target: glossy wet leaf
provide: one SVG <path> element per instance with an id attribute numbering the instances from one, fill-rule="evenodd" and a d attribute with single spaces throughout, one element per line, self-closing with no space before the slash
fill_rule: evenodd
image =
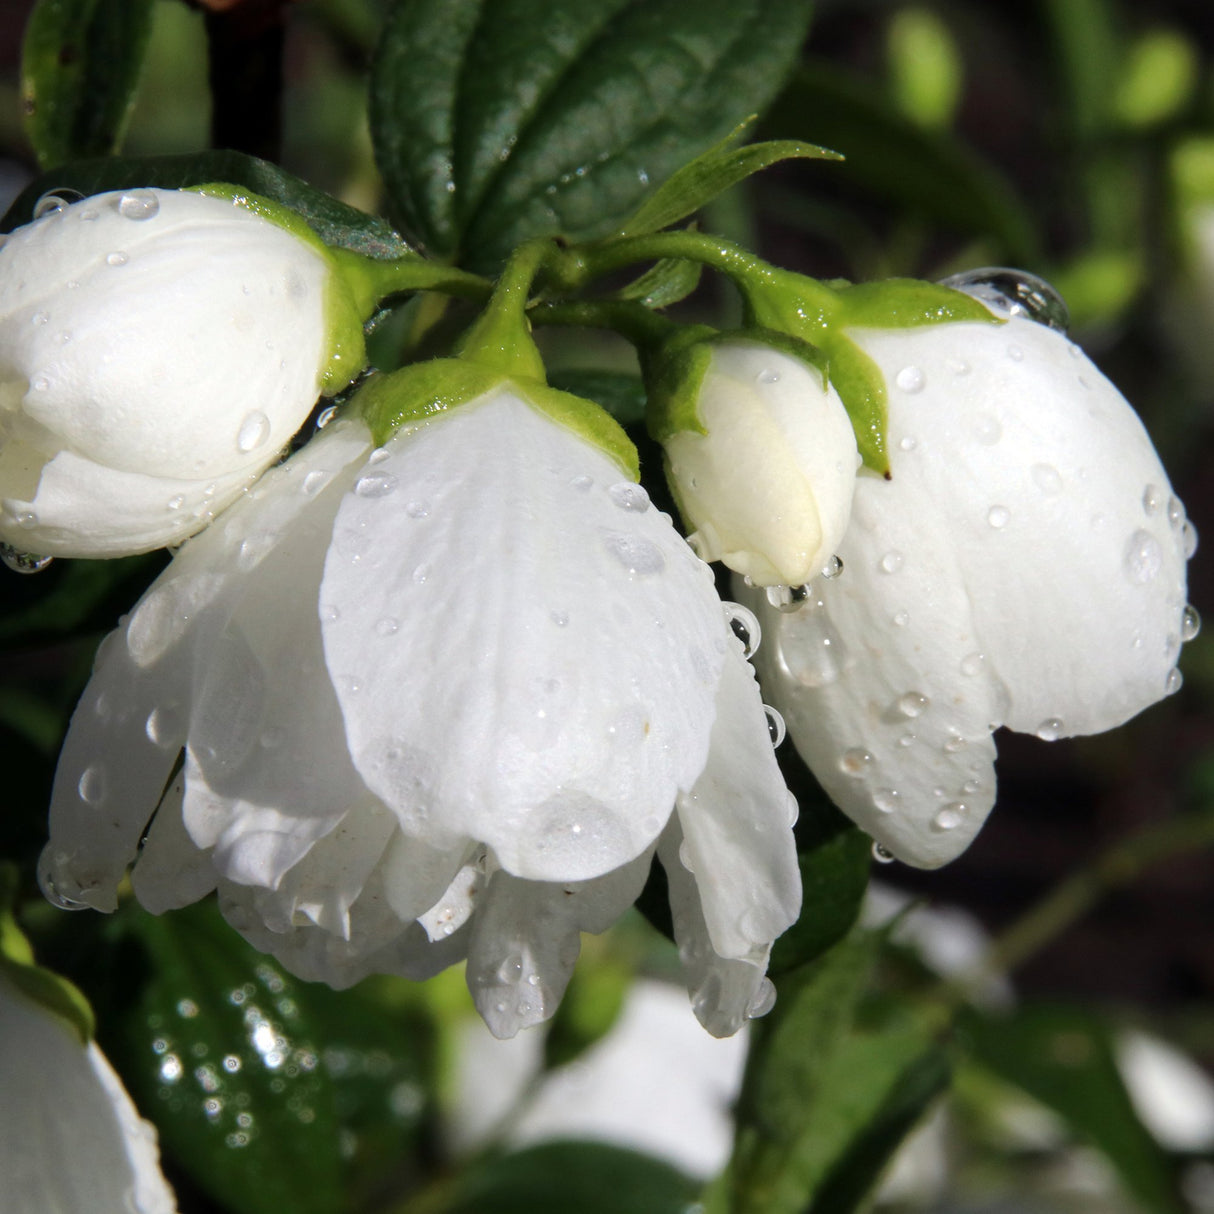
<path id="1" fill-rule="evenodd" d="M 151 31 L 154 0 L 39 0 L 28 17 L 22 52 L 22 102 L 26 133 L 42 166 L 49 167 L 77 158 L 110 154 L 118 148 L 129 117 Z"/>
<path id="2" fill-rule="evenodd" d="M 639 1153 L 604 1144 L 572 1141 L 548 1143 L 488 1161 L 465 1172 L 454 1183 L 448 1200 L 434 1207 L 436 1214 L 590 1214 L 686 1214 L 700 1186 L 664 1162 Z"/>
<path id="3" fill-rule="evenodd" d="M 975 1060 L 1054 1110 L 1075 1132 L 1104 1153 L 1128 1189 L 1149 1209 L 1160 1214 L 1181 1210 L 1165 1154 L 1138 1119 L 1115 1062 L 1107 1026 L 1095 1015 L 1082 1009 L 1036 1004 L 1002 1016 L 969 1014 L 961 1021 L 961 1039 Z"/>
<path id="4" fill-rule="evenodd" d="M 418 1059 L 429 1043 L 420 1038 L 411 1052 L 406 1018 L 395 1035 L 355 992 L 333 992 L 322 986 L 299 982 L 241 940 L 208 902 L 156 918 L 131 909 L 128 928 L 146 949 L 152 972 L 135 1005 L 126 1013 L 117 1050 L 123 1076 L 144 1111 L 158 1126 L 162 1145 L 214 1199 L 238 1214 L 329 1214 L 341 1208 L 347 1162 L 355 1164 L 361 1186 L 404 1164 L 408 1143 L 426 1109 L 428 1079 Z"/>
<path id="5" fill-rule="evenodd" d="M 576 239 L 606 236 L 635 211 L 650 190 L 767 105 L 799 53 L 809 17 L 809 0 L 524 0 L 400 0 L 389 17 L 372 72 L 370 116 L 376 154 L 396 211 L 407 231 L 436 255 L 455 258 L 472 268 L 492 268 L 527 237 L 558 233 Z"/>
<path id="6" fill-rule="evenodd" d="M 300 214 L 326 244 L 375 257 L 399 257 L 409 252 L 408 246 L 384 219 L 366 214 L 313 187 L 271 163 L 233 150 L 171 156 L 119 158 L 78 161 L 41 175 L 18 196 L 0 224 L 1 232 L 31 221 L 34 203 L 47 191 L 72 190 L 85 195 L 120 189 L 143 187 L 181 188 L 213 182 L 233 183 L 286 206 Z"/>

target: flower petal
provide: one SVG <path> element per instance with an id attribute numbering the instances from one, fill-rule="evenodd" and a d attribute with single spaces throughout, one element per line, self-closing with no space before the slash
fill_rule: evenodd
<path id="1" fill-rule="evenodd" d="M 540 880 L 581 880 L 610 871 L 639 854 L 659 834 L 678 790 L 691 786 L 705 761 L 726 634 L 707 570 L 638 489 L 601 453 L 503 390 L 393 438 L 384 457 L 368 465 L 339 510 L 322 590 L 325 656 L 343 712 L 354 762 L 371 788 L 398 812 L 404 829 L 446 849 L 465 837 L 487 842 L 509 873 Z"/>
<path id="2" fill-rule="evenodd" d="M 196 902 L 215 889 L 217 878 L 210 851 L 200 849 L 186 830 L 182 815 L 185 776 L 182 770 L 173 781 L 148 830 L 146 840 L 131 874 L 133 888 L 140 905 L 152 913 L 158 914 Z"/>
<path id="3" fill-rule="evenodd" d="M 649 851 L 613 872 L 582 883 L 551 883 L 522 880 L 501 869 L 492 875 L 473 921 L 468 953 L 467 982 L 482 1018 L 495 1036 L 505 1039 L 552 1016 L 561 1000 L 580 950 L 580 931 L 603 932 L 633 903 L 643 887 L 650 868 Z"/>
<path id="4" fill-rule="evenodd" d="M 957 575 L 971 602 L 975 646 L 1010 692 L 1002 718 L 1012 729 L 1053 737 L 1102 731 L 1116 726 L 1163 696 L 1179 651 L 1185 595 L 1184 515 L 1142 424 L 1119 392 L 1061 332 L 1015 317 L 1002 325 L 944 323 L 928 330 L 856 331 L 852 336 L 883 369 L 891 386 L 889 435 L 893 480 L 869 491 L 884 520 L 895 514 L 936 515 L 947 521 L 947 540 L 956 554 Z M 900 380 L 914 391 L 897 388 L 899 372 L 910 365 L 920 373 Z M 915 560 L 929 539 L 901 550 Z"/>
<path id="5" fill-rule="evenodd" d="M 767 720 L 750 664 L 743 657 L 740 642 L 732 638 L 717 696 L 717 707 L 708 762 L 692 790 L 680 794 L 676 803 L 684 841 L 682 853 L 696 875 L 704 917 L 716 953 L 723 957 L 746 958 L 757 955 L 796 920 L 800 907 L 800 878 L 792 829 L 796 805 L 782 779 L 772 747 Z"/>

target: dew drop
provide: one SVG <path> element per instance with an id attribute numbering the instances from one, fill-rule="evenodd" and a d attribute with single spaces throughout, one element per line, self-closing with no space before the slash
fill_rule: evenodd
<path id="1" fill-rule="evenodd" d="M 399 621 L 392 617 L 383 617 L 378 620 L 374 626 L 374 630 L 377 636 L 382 637 L 386 637 L 391 636 L 398 632 L 400 625 Z"/>
<path id="2" fill-rule="evenodd" d="M 48 377 L 41 375 L 34 378 L 31 385 L 34 390 L 40 392 L 44 392 L 48 390 L 50 385 Z"/>
<path id="3" fill-rule="evenodd" d="M 781 379 L 779 372 L 769 369 L 763 369 L 756 375 L 756 381 L 763 384 L 771 384 L 778 383 Z"/>
<path id="4" fill-rule="evenodd" d="M 1171 496 L 1168 501 L 1167 514 L 1169 524 L 1175 529 L 1180 529 L 1185 519 L 1185 510 L 1183 505 L 1177 497 Z"/>
<path id="5" fill-rule="evenodd" d="M 872 857 L 877 863 L 884 864 L 892 863 L 896 858 L 893 853 L 886 848 L 881 843 L 874 842 L 872 846 Z"/>
<path id="6" fill-rule="evenodd" d="M 878 789 L 873 795 L 873 804 L 878 811 L 885 814 L 892 813 L 900 807 L 900 794 L 896 789 Z"/>
<path id="7" fill-rule="evenodd" d="M 839 577 L 843 572 L 844 568 L 843 561 L 836 555 L 832 555 L 822 569 L 821 573 L 824 578 L 831 580 Z"/>
<path id="8" fill-rule="evenodd" d="M 54 558 L 21 551 L 5 543 L 0 543 L 0 562 L 12 572 L 23 575 L 30 575 L 42 572 L 51 565 Z M 28 525 L 22 523 L 22 519 L 18 518 L 19 525 Z"/>
<path id="9" fill-rule="evenodd" d="M 1061 332 L 1066 332 L 1069 327 L 1069 315 L 1065 302 L 1055 288 L 1044 279 L 1020 270 L 1004 267 L 985 267 L 964 272 L 941 280 L 941 284 L 979 299 L 999 315 L 1007 317 L 1024 317 Z"/>
<path id="10" fill-rule="evenodd" d="M 333 420 L 337 412 L 338 405 L 332 404 L 325 407 L 317 416 L 315 426 L 317 430 L 322 430 Z"/>
<path id="11" fill-rule="evenodd" d="M 557 611 L 553 611 L 549 613 L 550 621 L 558 627 L 567 627 L 569 620 L 568 612 Z"/>
<path id="12" fill-rule="evenodd" d="M 1053 465 L 1042 463 L 1032 466 L 1032 477 L 1035 484 L 1042 493 L 1048 496 L 1055 496 L 1061 493 L 1063 488 L 1063 481 L 1060 473 Z"/>
<path id="13" fill-rule="evenodd" d="M 773 748 L 778 748 L 784 741 L 787 733 L 785 721 L 781 714 L 773 707 L 769 705 L 764 705 L 764 711 L 766 715 L 770 737 Z"/>
<path id="14" fill-rule="evenodd" d="M 1144 530 L 1138 530 L 1133 533 L 1127 542 L 1123 557 L 1123 569 L 1130 582 L 1136 585 L 1144 585 L 1150 582 L 1158 575 L 1163 563 L 1163 554 L 1161 546 L 1152 534 Z"/>
<path id="15" fill-rule="evenodd" d="M 960 826 L 967 812 L 967 806 L 961 802 L 952 802 L 941 809 L 932 820 L 932 828 L 938 831 L 945 832 L 953 830 Z"/>
<path id="16" fill-rule="evenodd" d="M 105 262 L 112 267 L 118 267 L 126 264 L 129 259 L 128 254 L 122 251 L 112 251 L 106 255 Z"/>
<path id="17" fill-rule="evenodd" d="M 630 482 L 620 482 L 609 487 L 607 491 L 609 497 L 616 506 L 627 511 L 637 513 L 643 513 L 649 508 L 650 500 L 646 491 L 641 485 Z"/>
<path id="18" fill-rule="evenodd" d="M 118 213 L 125 218 L 134 221 L 145 221 L 153 218 L 159 213 L 160 203 L 156 194 L 149 190 L 136 190 L 122 194 L 117 204 Z"/>
<path id="19" fill-rule="evenodd" d="M 179 511 L 184 504 L 185 500 L 184 496 L 179 494 L 174 496 L 167 501 L 167 508 L 171 511 Z"/>
<path id="20" fill-rule="evenodd" d="M 902 438 L 899 443 L 900 449 L 904 451 L 912 451 L 917 445 L 917 439 L 913 436 L 907 435 Z"/>
<path id="21" fill-rule="evenodd" d="M 318 469 L 314 469 L 306 474 L 303 480 L 301 488 L 303 493 L 308 496 L 312 496 L 322 488 L 326 482 L 326 473 Z"/>
<path id="22" fill-rule="evenodd" d="M 746 1015 L 748 1019 L 760 1018 L 768 1014 L 775 1005 L 777 996 L 776 988 L 771 980 L 765 976 L 760 981 L 746 1011 Z"/>
<path id="23" fill-rule="evenodd" d="M 524 964 L 522 956 L 518 954 L 510 954 L 502 961 L 497 970 L 497 979 L 502 983 L 511 985 L 519 983 L 523 976 Z"/>
<path id="24" fill-rule="evenodd" d="M 662 572 L 665 567 L 665 560 L 659 548 L 647 539 L 614 532 L 605 535 L 604 544 L 609 554 L 631 575 L 640 577 L 655 575 Z"/>
<path id="25" fill-rule="evenodd" d="M 1193 640 L 1199 635 L 1201 628 L 1201 619 L 1197 610 L 1191 604 L 1185 606 L 1182 613 L 1181 628 L 1181 640 L 1186 643 Z"/>
<path id="26" fill-rule="evenodd" d="M 900 697 L 897 703 L 897 711 L 904 717 L 913 719 L 919 717 L 931 705 L 928 697 L 917 691 L 909 691 Z"/>
<path id="27" fill-rule="evenodd" d="M 899 627 L 904 627 L 908 625 L 910 618 L 909 611 L 901 610 L 894 614 L 892 618 L 893 623 Z"/>
<path id="28" fill-rule="evenodd" d="M 105 799 L 106 789 L 106 779 L 104 770 L 101 766 L 94 764 L 86 768 L 78 781 L 77 790 L 81 800 L 91 805 L 97 806 Z"/>
<path id="29" fill-rule="evenodd" d="M 1165 695 L 1171 696 L 1179 692 L 1183 684 L 1183 676 L 1181 672 L 1178 668 L 1174 667 L 1168 673 L 1165 682 Z"/>
<path id="30" fill-rule="evenodd" d="M 966 739 L 959 734 L 953 733 L 945 741 L 943 745 L 944 751 L 951 754 L 956 753 L 965 748 L 968 744 Z"/>
<path id="31" fill-rule="evenodd" d="M 749 660 L 757 651 L 761 642 L 762 632 L 756 616 L 748 609 L 740 604 L 726 601 L 723 606 L 728 624 L 733 633 L 743 645 L 744 655 Z"/>
<path id="32" fill-rule="evenodd" d="M 1000 505 L 994 505 L 989 510 L 987 516 L 987 521 L 990 526 L 995 529 L 1001 529 L 1006 526 L 1010 518 L 1010 511 L 1006 506 Z"/>
<path id="33" fill-rule="evenodd" d="M 156 746 L 166 747 L 176 742 L 176 732 L 180 723 L 177 715 L 172 709 L 162 706 L 156 706 L 148 716 L 145 723 L 145 732 L 148 739 Z"/>
<path id="34" fill-rule="evenodd" d="M 901 736 L 898 740 L 898 745 L 903 748 L 909 748 L 916 742 L 916 735 L 912 733 L 908 733 Z"/>
<path id="35" fill-rule="evenodd" d="M 76 191 L 66 191 L 60 192 L 52 190 L 40 196 L 33 206 L 32 213 L 34 220 L 64 210 L 69 206 L 72 200 L 64 195 L 71 193 L 75 195 Z"/>
<path id="36" fill-rule="evenodd" d="M 34 326 L 41 326 L 49 323 L 49 314 L 45 311 L 40 311 L 33 314 L 31 321 Z"/>
<path id="37" fill-rule="evenodd" d="M 922 391 L 926 383 L 926 377 L 922 369 L 914 365 L 909 365 L 902 368 L 895 376 L 895 384 L 902 391 L 909 394 L 915 394 Z"/>
<path id="38" fill-rule="evenodd" d="M 571 487 L 580 492 L 587 492 L 594 484 L 593 478 L 587 475 L 580 475 L 571 479 L 569 483 Z"/>
<path id="39" fill-rule="evenodd" d="M 840 770 L 851 777 L 859 778 L 873 761 L 872 753 L 862 748 L 852 748 L 843 752 L 839 759 Z"/>
<path id="40" fill-rule="evenodd" d="M 363 498 L 381 498 L 390 495 L 397 488 L 398 480 L 394 475 L 385 473 L 373 473 L 361 476 L 354 485 L 354 492 L 356 496 Z"/>
<path id="41" fill-rule="evenodd" d="M 254 410 L 245 416 L 238 431 L 236 440 L 238 449 L 242 452 L 249 453 L 266 442 L 270 432 L 270 422 L 266 414 L 258 410 Z"/>
<path id="42" fill-rule="evenodd" d="M 1198 532 L 1192 522 L 1186 519 L 1182 528 L 1182 551 L 1186 560 L 1190 560 L 1195 555 L 1198 545 Z"/>
<path id="43" fill-rule="evenodd" d="M 1057 741 L 1062 735 L 1064 728 L 1064 722 L 1059 718 L 1049 718 L 1042 721 L 1037 727 L 1036 736 L 1042 740 L 1049 742 Z"/>
<path id="44" fill-rule="evenodd" d="M 1142 503 L 1144 512 L 1149 518 L 1158 514 L 1163 505 L 1164 499 L 1162 491 L 1159 487 L 1153 484 L 1146 484 L 1143 494 Z"/>
<path id="45" fill-rule="evenodd" d="M 428 503 L 421 501 L 410 501 L 406 506 L 405 514 L 410 518 L 419 519 L 427 517 L 429 513 L 429 508 Z"/>
<path id="46" fill-rule="evenodd" d="M 793 793 L 789 791 L 786 795 L 786 802 L 787 824 L 790 828 L 795 826 L 799 817 L 799 805 L 797 799 Z"/>
<path id="47" fill-rule="evenodd" d="M 681 866 L 689 872 L 694 872 L 694 868 L 689 847 L 687 840 L 683 840 L 680 844 L 678 850 L 678 856 Z"/>
<path id="48" fill-rule="evenodd" d="M 975 677 L 984 669 L 985 655 L 980 652 L 972 652 L 961 659 L 960 670 L 963 675 L 969 677 Z"/>
<path id="49" fill-rule="evenodd" d="M 369 465 L 375 465 L 381 463 L 390 458 L 391 453 L 386 447 L 378 447 L 371 452 L 367 461 Z"/>
<path id="50" fill-rule="evenodd" d="M 1017 344 L 1010 344 L 1007 349 L 1008 356 L 1012 361 L 1019 362 L 1023 360 L 1023 350 Z"/>
<path id="51" fill-rule="evenodd" d="M 429 577 L 430 569 L 426 563 L 420 563 L 413 569 L 411 577 L 412 581 L 416 584 L 424 584 Z"/>
<path id="52" fill-rule="evenodd" d="M 902 567 L 904 563 L 904 556 L 899 550 L 890 550 L 883 555 L 879 562 L 879 567 L 881 571 L 888 574 L 892 574 L 898 572 Z"/>
<path id="53" fill-rule="evenodd" d="M 766 599 L 771 606 L 782 612 L 787 613 L 798 611 L 809 600 L 810 592 L 810 586 L 804 585 L 794 587 L 790 586 L 779 585 L 767 587 L 765 591 Z"/>

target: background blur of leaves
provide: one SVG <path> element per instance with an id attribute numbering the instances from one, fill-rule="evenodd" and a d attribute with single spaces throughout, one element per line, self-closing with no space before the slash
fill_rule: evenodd
<path id="1" fill-rule="evenodd" d="M 808 140 L 845 153 L 845 163 L 789 162 L 713 202 L 702 221 L 779 263 L 820 277 L 941 276 L 975 265 L 1016 263 L 1053 281 L 1069 303 L 1076 337 L 1143 414 L 1198 531 L 1214 542 L 1214 230 L 1203 260 L 1198 225 L 1204 207 L 1214 229 L 1214 21 L 1207 0 L 1048 0 L 1019 4 L 820 0 L 799 68 L 754 131 L 757 138 Z M 805 773 L 785 746 L 789 778 L 803 801 L 807 886 L 821 915 L 798 926 L 774 957 L 781 1005 L 759 1035 L 774 1064 L 749 1076 L 733 1178 L 796 1175 L 817 1180 L 743 1209 L 852 1210 L 902 1137 L 950 1084 L 947 1182 L 904 1193 L 902 1208 L 947 1211 L 1214 1210 L 1214 1155 L 1164 1149 L 1141 1127 L 1110 1059 L 1113 1030 L 1144 1026 L 1214 1067 L 1214 869 L 1208 853 L 1177 857 L 1109 896 L 1013 976 L 1022 1003 L 1010 1021 L 974 1011 L 946 1036 L 917 1017 L 917 996 L 936 981 L 911 949 L 853 935 L 808 968 L 795 968 L 847 933 L 863 878 L 868 846 L 816 803 Z M 167 1169 L 187 1211 L 451 1211 L 683 1211 L 697 1187 L 665 1165 L 607 1148 L 546 1147 L 454 1165 L 435 1127 L 454 1048 L 453 1021 L 469 1014 L 457 974 L 418 988 L 384 979 L 340 995 L 290 979 L 255 955 L 204 906 L 154 921 L 130 906 L 113 918 L 61 915 L 31 899 L 23 913 L 42 960 L 77 979 L 98 1008 L 101 1040 L 145 1113 L 158 1122 Z M 958 903 L 996 933 L 1104 846 L 1136 830 L 1214 808 L 1214 628 L 1184 650 L 1184 690 L 1113 736 L 1050 745 L 1012 734 L 1000 738 L 1000 806 L 970 852 L 944 871 L 921 875 L 894 865 L 878 874 L 937 903 Z M 387 0 L 249 1 L 249 20 L 283 14 L 281 132 L 270 114 L 247 112 L 242 126 L 210 102 L 205 13 L 177 0 L 150 1 L 147 52 L 122 151 L 130 156 L 192 153 L 208 147 L 212 129 L 348 203 L 374 213 L 386 208 L 367 123 L 366 76 Z M 62 562 L 35 578 L 0 578 L 0 761 L 6 774 L 0 852 L 33 873 L 58 743 L 98 642 L 164 561 L 153 556 L 108 563 Z M 549 1041 L 548 1064 L 567 1064 L 608 1028 L 632 973 L 670 974 L 673 950 L 638 917 L 588 949 Z M 21 119 L 20 48 L 29 2 L 0 0 L 0 197 L 12 198 L 37 170 Z M 570 385 L 585 367 L 632 371 L 614 342 L 564 333 L 545 336 L 554 369 Z M 374 337 L 379 365 L 399 359 L 430 320 L 407 308 Z M 1052 1111 L 1057 1132 L 1035 1139 L 996 1130 L 1017 1101 Z M 682 306 L 685 315 L 731 320 L 736 301 L 712 282 Z M 1214 614 L 1214 573 L 1204 550 L 1190 567 L 1192 602 Z"/>

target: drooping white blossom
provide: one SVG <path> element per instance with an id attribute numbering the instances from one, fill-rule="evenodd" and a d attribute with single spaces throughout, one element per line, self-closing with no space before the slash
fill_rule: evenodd
<path id="1" fill-rule="evenodd" d="M 9 1214 L 93 1214 L 100 1211 L 128 1211 L 132 1214 L 175 1214 L 175 1197 L 160 1171 L 155 1129 L 143 1120 L 96 1042 L 83 1043 L 73 1026 L 23 992 L 0 965 L 0 1206 Z"/>
<path id="2" fill-rule="evenodd" d="M 194 192 L 148 189 L 99 195 L 49 210 L 0 244 L 0 540 L 20 550 L 59 556 L 115 556 L 179 542 L 199 529 L 240 494 L 277 456 L 316 403 L 330 358 L 330 268 L 321 250 L 243 206 Z"/>
<path id="3" fill-rule="evenodd" d="M 763 342 L 739 339 L 711 343 L 708 364 L 694 394 L 694 424 L 662 435 L 668 473 L 695 546 L 705 560 L 719 560 L 758 585 L 801 584 L 816 576 L 834 552 L 847 524 L 859 458 L 852 424 L 838 395 L 823 374 L 800 359 Z"/>
<path id="4" fill-rule="evenodd" d="M 995 801 L 993 730 L 1002 725 L 1047 739 L 1110 730 L 1179 686 L 1178 653 L 1198 624 L 1186 601 L 1185 563 L 1197 539 L 1133 408 L 1064 334 L 1019 315 L 1002 324 L 950 323 L 896 330 L 854 329 L 850 335 L 885 375 L 891 479 L 860 473 L 849 528 L 841 545 L 842 575 L 813 581 L 804 600 L 781 611 L 754 592 L 766 640 L 758 659 L 766 693 L 783 713 L 798 749 L 835 802 L 895 857 L 925 868 L 948 862 L 968 846 Z"/>
<path id="5" fill-rule="evenodd" d="M 671 879 L 676 924 L 698 1013 L 713 1033 L 730 1033 L 771 999 L 764 975 L 769 943 L 795 919 L 800 897 L 788 795 L 776 767 L 757 686 L 703 564 L 611 457 L 504 386 L 373 447 L 362 421 L 336 421 L 183 550 L 103 648 L 59 759 L 42 879 L 54 899 L 109 910 L 128 864 L 138 898 L 153 911 L 191 902 L 216 887 L 228 922 L 298 975 L 345 986 L 376 970 L 423 977 L 464 956 L 476 1005 L 494 1032 L 504 1036 L 553 1014 L 577 955 L 580 931 L 602 931 L 636 899 L 659 847 Z"/>

